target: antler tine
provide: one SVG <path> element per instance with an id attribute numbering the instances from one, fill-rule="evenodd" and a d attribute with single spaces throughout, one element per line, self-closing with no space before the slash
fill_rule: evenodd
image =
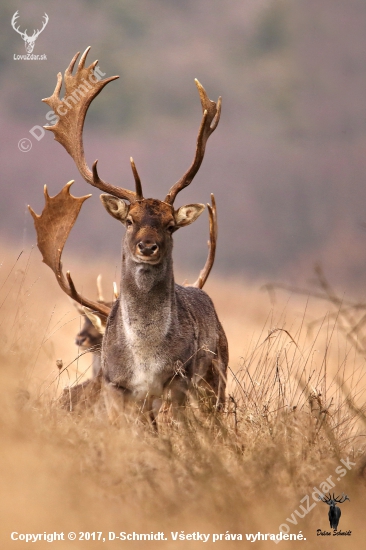
<path id="1" fill-rule="evenodd" d="M 132 191 L 120 188 L 110 184 L 107 184 L 100 179 L 97 171 L 97 167 L 98 159 L 96 159 L 92 166 L 93 181 L 88 183 L 90 183 L 101 190 L 105 191 L 110 194 L 119 198 L 127 200 L 131 203 L 136 202 L 136 194 Z"/>
<path id="2" fill-rule="evenodd" d="M 205 266 L 200 272 L 198 279 L 191 285 L 187 285 L 194 287 L 202 289 L 209 275 L 213 265 L 215 257 L 218 232 L 217 217 L 216 205 L 215 198 L 213 194 L 211 194 L 211 200 L 212 206 L 209 204 L 207 204 L 208 208 L 209 216 L 210 240 L 208 242 L 209 251 Z"/>
<path id="3" fill-rule="evenodd" d="M 195 157 L 190 167 L 180 180 L 173 185 L 165 199 L 168 204 L 173 204 L 177 194 L 183 189 L 189 185 L 198 171 L 203 160 L 207 141 L 212 132 L 215 130 L 219 122 L 221 111 L 221 97 L 218 98 L 217 104 L 209 99 L 205 90 L 196 78 L 195 81 L 200 97 L 203 113 L 200 129 L 198 134 Z"/>
<path id="4" fill-rule="evenodd" d="M 92 101 L 108 83 L 120 77 L 114 76 L 101 80 L 95 75 L 94 70 L 98 61 L 93 62 L 89 67 L 85 67 L 85 61 L 90 48 L 89 46 L 83 54 L 80 59 L 75 75 L 71 73 L 80 54 L 80 51 L 74 56 L 64 74 L 65 95 L 62 101 L 59 96 L 62 83 L 62 74 L 58 73 L 56 86 L 53 94 L 48 98 L 42 100 L 50 106 L 59 117 L 58 121 L 52 126 L 45 126 L 44 129 L 54 132 L 54 139 L 63 145 L 63 146 L 73 159 L 82 177 L 90 184 L 104 192 L 108 193 L 119 198 L 125 199 L 132 203 L 136 201 L 136 193 L 107 183 L 100 178 L 97 171 L 97 161 L 93 163 L 92 172 L 88 167 L 85 159 L 82 135 L 86 113 Z"/>
<path id="5" fill-rule="evenodd" d="M 143 200 L 143 196 L 141 182 L 140 178 L 135 165 L 134 161 L 132 157 L 130 157 L 130 161 L 132 170 L 134 176 L 136 189 L 136 201 Z"/>
<path id="6" fill-rule="evenodd" d="M 37 234 L 37 244 L 43 258 L 43 262 L 51 268 L 55 275 L 58 283 L 63 291 L 71 298 L 80 304 L 98 312 L 105 317 L 109 316 L 110 308 L 103 304 L 86 299 L 77 292 L 69 272 L 64 276 L 62 269 L 61 255 L 68 236 L 76 220 L 84 201 L 88 199 L 91 195 L 80 197 L 75 197 L 70 194 L 70 187 L 73 183 L 73 179 L 65 185 L 59 194 L 53 197 L 49 196 L 46 185 L 44 186 L 45 206 L 41 215 L 37 215 L 29 205 L 28 208 L 33 218 L 35 227 Z"/>
<path id="7" fill-rule="evenodd" d="M 80 52 L 77 52 L 73 57 L 70 62 L 68 66 L 65 71 L 64 76 L 65 74 L 65 79 L 70 77 L 71 75 L 72 77 L 72 72 L 74 68 L 76 61 L 78 58 L 80 54 Z M 85 59 L 85 58 L 89 51 L 91 47 L 89 46 L 82 55 L 81 58 L 81 59 Z M 57 73 L 60 74 L 62 73 Z M 41 100 L 44 101 L 46 100 Z"/>

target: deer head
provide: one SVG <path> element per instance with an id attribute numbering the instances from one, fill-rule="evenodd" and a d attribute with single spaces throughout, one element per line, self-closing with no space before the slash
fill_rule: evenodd
<path id="1" fill-rule="evenodd" d="M 35 42 L 39 35 L 44 29 L 48 23 L 49 19 L 48 15 L 45 13 L 43 17 L 44 19 L 42 27 L 40 30 L 34 30 L 32 36 L 27 36 L 27 28 L 23 33 L 18 29 L 20 28 L 15 26 L 17 20 L 19 16 L 19 10 L 13 16 L 11 23 L 14 30 L 20 34 L 25 43 L 26 53 L 32 53 L 34 48 Z"/>
<path id="2" fill-rule="evenodd" d="M 157 265 L 170 255 L 172 248 L 172 234 L 179 228 L 193 223 L 203 211 L 205 204 L 194 204 L 182 207 L 176 210 L 170 204 L 154 199 L 144 199 L 128 205 L 123 200 L 104 193 L 101 198 L 103 204 L 109 214 L 126 226 L 125 245 L 124 250 L 134 262 L 152 265 Z"/>
<path id="3" fill-rule="evenodd" d="M 77 302 L 73 301 L 73 304 L 83 320 L 83 324 L 75 339 L 75 344 L 82 349 L 93 351 L 100 352 L 101 345 L 106 323 L 106 317 L 98 315 L 88 308 L 82 306 Z M 111 308 L 114 302 L 106 302 L 103 296 L 102 283 L 102 275 L 100 274 L 97 278 L 98 303 Z M 114 293 L 114 300 L 116 300 L 118 296 Z"/>

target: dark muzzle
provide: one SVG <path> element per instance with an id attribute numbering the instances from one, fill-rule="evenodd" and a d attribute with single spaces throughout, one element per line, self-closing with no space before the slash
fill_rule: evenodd
<path id="1" fill-rule="evenodd" d="M 139 242 L 137 246 L 140 254 L 146 256 L 151 256 L 157 253 L 159 247 L 156 243 L 150 244 L 145 243 L 143 242 Z"/>

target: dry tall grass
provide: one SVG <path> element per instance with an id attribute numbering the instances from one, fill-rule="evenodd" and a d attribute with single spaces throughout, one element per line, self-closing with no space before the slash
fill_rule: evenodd
<path id="1" fill-rule="evenodd" d="M 186 422 L 178 426 L 163 425 L 158 436 L 134 419 L 119 429 L 106 422 L 102 407 L 70 413 L 60 408 L 57 399 L 63 387 L 77 380 L 92 361 L 88 355 L 79 358 L 73 340 L 81 322 L 75 310 L 58 288 L 46 266 L 42 265 L 38 251 L 26 252 L 16 261 L 16 255 L 2 247 L 2 264 L 0 273 L 1 443 L 0 465 L 2 473 L 1 515 L 2 519 L 1 549 L 27 544 L 10 542 L 10 533 L 78 532 L 119 531 L 144 533 L 163 531 L 168 540 L 163 542 L 133 542 L 135 546 L 172 547 L 181 543 L 172 541 L 170 532 L 242 534 L 244 541 L 186 542 L 187 546 L 241 547 L 251 544 L 244 539 L 248 533 L 279 533 L 279 525 L 288 524 L 291 533 L 302 532 L 306 538 L 304 542 L 282 541 L 281 545 L 291 548 L 297 543 L 310 548 L 363 548 L 365 534 L 362 506 L 365 488 L 365 418 L 362 414 L 366 386 L 364 359 L 344 336 L 334 319 L 318 303 L 297 297 L 286 298 L 273 308 L 266 294 L 253 285 L 211 279 L 207 285 L 228 335 L 231 355 L 227 410 L 221 415 L 210 414 L 202 418 L 193 407 L 187 410 Z M 330 475 L 335 484 L 334 493 L 347 493 L 351 500 L 342 505 L 341 531 L 353 531 L 351 536 L 317 536 L 317 528 L 328 530 L 327 506 L 320 502 L 305 516 L 299 501 L 314 491 L 314 487 L 324 490 L 322 484 Z M 76 280 L 83 281 L 84 294 L 95 295 L 95 276 L 102 270 L 106 289 L 116 277 L 115 270 L 106 265 L 85 266 L 73 261 L 71 266 Z M 109 543 L 77 541 L 55 544 L 72 548 L 107 548 Z M 323 321 L 309 338 L 308 321 L 323 315 Z M 60 376 L 55 359 L 62 359 L 65 370 Z M 340 473 L 341 459 L 351 466 Z M 258 541 L 256 547 L 262 548 L 274 542 Z M 48 542 L 36 542 L 34 548 L 43 548 Z"/>

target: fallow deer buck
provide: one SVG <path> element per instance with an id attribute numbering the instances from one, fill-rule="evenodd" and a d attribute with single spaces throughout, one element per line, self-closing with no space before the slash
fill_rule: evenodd
<path id="1" fill-rule="evenodd" d="M 219 409 L 224 405 L 228 354 L 227 340 L 211 299 L 202 289 L 202 276 L 192 288 L 181 286 L 174 282 L 172 252 L 173 232 L 194 222 L 204 209 L 204 204 L 191 204 L 174 209 L 173 205 L 178 193 L 190 184 L 199 169 L 203 159 L 207 140 L 219 123 L 221 99 L 216 103 L 210 100 L 201 84 L 196 80 L 202 106 L 203 115 L 198 135 L 195 157 L 189 169 L 170 189 L 164 200 L 144 198 L 140 179 L 132 158 L 131 165 L 135 181 L 135 191 L 120 188 L 104 181 L 98 176 L 96 160 L 90 170 L 85 162 L 82 134 L 87 109 L 92 101 L 108 83 L 119 77 L 115 76 L 103 80 L 93 77 L 97 61 L 85 68 L 88 47 L 80 59 L 75 75 L 72 74 L 79 52 L 75 55 L 65 73 L 65 97 L 80 97 L 74 106 L 61 116 L 56 124 L 46 128 L 54 133 L 54 138 L 62 144 L 73 159 L 82 177 L 90 184 L 105 192 L 100 198 L 108 213 L 124 225 L 126 230 L 122 245 L 122 260 L 120 294 L 113 306 L 108 318 L 102 346 L 102 373 L 109 416 L 114 421 L 128 404 L 138 404 L 140 411 L 155 422 L 164 395 L 168 393 L 176 412 L 184 405 L 189 394 L 202 395 Z M 53 270 L 62 289 L 76 301 L 106 316 L 109 312 L 107 306 L 86 299 L 79 295 L 68 271 L 66 279 L 62 273 L 61 256 L 64 244 L 86 197 L 74 198 L 69 193 L 70 181 L 56 197 L 50 198 L 45 187 L 46 207 L 40 217 L 32 211 L 43 261 Z M 55 90 L 52 96 L 44 100 L 55 112 L 61 114 L 64 106 L 59 96 L 63 77 L 59 72 Z M 211 208 L 208 204 L 211 224 L 215 223 Z"/>

